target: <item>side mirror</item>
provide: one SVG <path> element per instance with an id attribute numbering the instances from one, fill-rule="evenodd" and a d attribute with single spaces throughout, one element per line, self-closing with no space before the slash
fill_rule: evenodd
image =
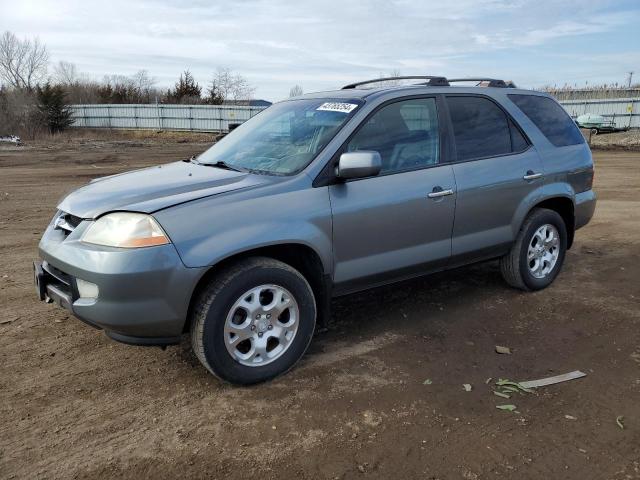
<path id="1" fill-rule="evenodd" d="M 382 167 L 382 162 L 380 154 L 375 151 L 359 151 L 344 153 L 340 156 L 338 165 L 336 169 L 336 175 L 341 179 L 351 179 L 368 177 L 378 175 Z"/>

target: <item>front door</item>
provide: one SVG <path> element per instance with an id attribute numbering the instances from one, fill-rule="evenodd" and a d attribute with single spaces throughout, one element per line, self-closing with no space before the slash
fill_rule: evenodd
<path id="1" fill-rule="evenodd" d="M 333 219 L 334 279 L 336 290 L 353 290 L 444 266 L 451 255 L 451 236 L 454 216 L 456 187 L 451 164 L 440 164 L 440 136 L 435 98 L 418 98 L 390 103 L 380 108 L 367 119 L 347 144 L 345 151 L 378 151 L 382 159 L 382 171 L 378 176 L 350 181 L 329 187 Z"/>

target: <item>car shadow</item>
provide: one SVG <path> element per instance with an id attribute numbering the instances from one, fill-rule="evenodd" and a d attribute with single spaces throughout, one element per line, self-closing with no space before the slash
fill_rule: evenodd
<path id="1" fill-rule="evenodd" d="M 436 309 L 478 294 L 485 294 L 489 291 L 508 288 L 502 279 L 497 261 L 489 261 L 481 263 L 418 277 L 335 298 L 332 302 L 332 314 L 328 326 L 328 332 L 340 327 L 347 327 L 353 321 L 368 320 L 379 317 L 375 312 L 394 312 L 399 313 L 418 310 L 426 312 L 435 307 Z"/>

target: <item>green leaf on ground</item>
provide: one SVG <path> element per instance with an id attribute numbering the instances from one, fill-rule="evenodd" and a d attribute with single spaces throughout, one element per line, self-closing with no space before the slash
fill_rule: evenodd
<path id="1" fill-rule="evenodd" d="M 515 387 L 510 386 L 506 385 L 507 386 L 501 386 L 501 390 L 505 392 L 516 393 L 522 393 L 521 390 Z"/>
<path id="2" fill-rule="evenodd" d="M 496 408 L 502 410 L 513 412 L 517 408 L 515 405 L 511 404 L 507 404 L 503 405 L 497 405 Z"/>
<path id="3" fill-rule="evenodd" d="M 528 388 L 524 387 L 517 382 L 511 381 L 507 379 L 499 379 L 496 383 L 496 385 L 506 387 L 514 387 L 524 392 L 529 393 L 533 393 L 533 390 Z"/>

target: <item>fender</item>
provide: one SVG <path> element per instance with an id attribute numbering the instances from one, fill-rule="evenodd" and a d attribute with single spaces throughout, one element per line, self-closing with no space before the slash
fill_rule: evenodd
<path id="1" fill-rule="evenodd" d="M 527 215 L 532 209 L 546 201 L 554 199 L 562 198 L 570 200 L 575 209 L 575 193 L 573 189 L 568 183 L 562 182 L 555 182 L 548 184 L 542 185 L 531 192 L 520 204 L 514 214 L 511 225 L 512 227 L 513 239 L 515 239 Z"/>
<path id="2" fill-rule="evenodd" d="M 332 243 L 332 221 L 328 188 L 320 188 L 302 188 L 269 193 L 262 189 L 258 197 L 253 191 L 239 191 L 216 197 L 207 198 L 159 211 L 154 214 L 173 242 L 185 266 L 194 268 L 212 266 L 229 257 L 249 250 L 281 244 L 300 244 L 311 248 L 320 258 L 325 274 L 333 274 Z"/>

